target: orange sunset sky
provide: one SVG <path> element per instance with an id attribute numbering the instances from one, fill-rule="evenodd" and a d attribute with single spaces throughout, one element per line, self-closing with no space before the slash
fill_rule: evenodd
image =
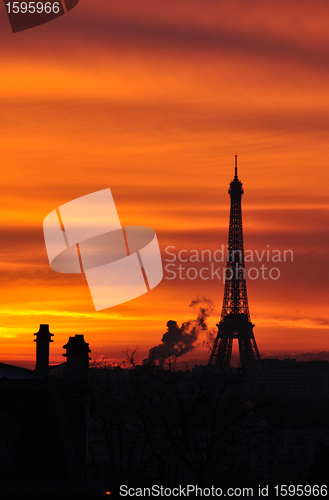
<path id="1" fill-rule="evenodd" d="M 219 320 L 223 296 L 222 280 L 164 280 L 154 289 L 142 297 L 96 313 L 84 275 L 59 274 L 50 269 L 43 238 L 42 220 L 55 208 L 75 198 L 110 186 L 122 225 L 145 225 L 156 230 L 163 258 L 167 258 L 165 249 L 169 244 L 179 250 L 213 250 L 227 244 L 229 213 L 228 185 L 234 174 L 234 155 L 239 154 L 239 176 L 244 185 L 243 214 L 245 249 L 261 252 L 265 249 L 293 249 L 293 262 L 269 264 L 280 269 L 279 280 L 248 280 L 247 285 L 251 318 L 256 325 L 254 332 L 261 355 L 329 351 L 328 269 L 329 181 L 329 5 L 327 1 L 187 0 L 80 0 L 79 5 L 66 15 L 43 26 L 12 34 L 3 2 L 0 6 L 1 61 L 0 66 L 1 248 L 0 361 L 29 367 L 35 358 L 34 336 L 41 323 L 49 323 L 55 340 L 51 347 L 51 363 L 63 362 L 62 348 L 70 335 L 83 334 L 93 353 L 121 363 L 124 349 L 139 346 L 140 358 L 161 341 L 168 319 L 182 323 L 197 314 L 188 304 L 199 295 L 213 300 L 217 308 L 207 322 L 212 329 Z M 202 346 L 202 335 L 190 357 L 201 358 L 210 355 Z M 246 263 L 248 268 L 261 264 Z"/>

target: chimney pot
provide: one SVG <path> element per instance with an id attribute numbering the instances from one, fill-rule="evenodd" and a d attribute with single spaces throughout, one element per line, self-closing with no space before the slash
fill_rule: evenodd
<path id="1" fill-rule="evenodd" d="M 89 344 L 85 342 L 83 335 L 75 335 L 75 337 L 69 337 L 69 340 L 67 344 L 63 346 L 66 350 L 66 354 L 62 354 L 67 358 L 67 377 L 73 379 L 78 380 L 81 382 L 88 383 L 89 363 L 90 358 L 89 353 L 91 352 L 89 348 Z"/>
<path id="2" fill-rule="evenodd" d="M 47 373 L 49 372 L 49 343 L 54 341 L 50 339 L 53 335 L 49 330 L 49 324 L 41 324 L 38 332 L 34 334 L 37 338 L 33 341 L 36 342 L 36 365 L 35 369 L 42 372 Z"/>

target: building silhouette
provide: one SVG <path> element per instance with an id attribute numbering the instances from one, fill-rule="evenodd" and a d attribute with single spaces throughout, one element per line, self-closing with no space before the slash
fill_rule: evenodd
<path id="1" fill-rule="evenodd" d="M 7 364 L 0 363 L 0 495 L 22 494 L 39 495 L 55 494 L 59 495 L 99 495 L 102 489 L 87 479 L 88 441 L 88 420 L 89 388 L 88 383 L 89 355 L 90 349 L 82 334 L 71 337 L 65 347 L 66 362 L 56 366 L 49 366 L 49 346 L 52 336 L 47 325 L 41 325 L 36 335 L 36 364 L 35 371 Z"/>
<path id="2" fill-rule="evenodd" d="M 235 175 L 233 181 L 231 181 L 229 191 L 231 203 L 230 208 L 230 215 L 225 283 L 224 296 L 220 322 L 216 325 L 219 329 L 209 361 L 209 365 L 214 365 L 226 367 L 230 367 L 232 351 L 233 340 L 237 340 L 239 345 L 240 362 L 242 367 L 252 362 L 259 361 L 260 357 L 253 331 L 255 325 L 251 322 L 250 317 L 247 294 L 244 258 L 244 252 L 242 218 L 241 201 L 243 192 L 242 184 L 237 175 L 237 156 L 235 156 Z"/>

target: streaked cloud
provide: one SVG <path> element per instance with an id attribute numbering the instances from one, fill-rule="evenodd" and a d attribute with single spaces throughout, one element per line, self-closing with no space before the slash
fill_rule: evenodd
<path id="1" fill-rule="evenodd" d="M 257 327 L 256 336 L 260 349 L 292 349 L 297 341 L 301 350 L 311 349 L 327 350 L 328 269 L 327 265 L 329 209 L 328 197 L 329 171 L 328 127 L 329 119 L 328 64 L 328 3 L 305 1 L 188 0 L 121 0 L 117 2 L 82 2 L 67 15 L 43 27 L 13 35 L 4 16 L 0 21 L 0 37 L 3 49 L 0 88 L 1 120 L 0 126 L 2 165 L 0 188 L 0 278 L 3 294 L 1 315 L 3 350 L 33 359 L 35 344 L 26 340 L 41 322 L 50 322 L 60 342 L 73 333 L 90 335 L 91 348 L 108 352 L 116 346 L 138 343 L 146 348 L 159 343 L 169 318 L 182 322 L 192 316 L 187 304 L 200 293 L 217 302 L 216 316 L 209 318 L 214 327 L 219 317 L 223 293 L 223 281 L 163 281 L 161 285 L 143 297 L 103 313 L 94 314 L 84 276 L 60 275 L 49 270 L 41 225 L 44 217 L 62 203 L 110 186 L 123 225 L 148 225 L 157 231 L 162 252 L 168 244 L 180 249 L 215 249 L 227 242 L 229 211 L 228 184 L 233 175 L 233 156 L 239 154 L 239 174 L 244 184 L 243 215 L 246 248 L 261 250 L 267 247 L 294 250 L 294 263 L 280 265 L 281 275 L 279 281 L 248 281 L 251 315 Z"/>
<path id="2" fill-rule="evenodd" d="M 160 318 L 158 314 L 146 316 L 136 316 L 113 313 L 97 313 L 99 314 L 75 311 L 55 310 L 48 310 L 44 309 L 36 310 L 18 310 L 0 309 L 0 316 L 10 316 L 14 317 L 27 316 L 27 317 L 32 316 L 53 316 L 65 318 L 91 318 L 95 321 L 109 320 L 113 320 L 136 321 L 147 321 L 156 319 L 159 320 L 166 318 Z M 1 334 L 1 328 L 0 331 Z"/>

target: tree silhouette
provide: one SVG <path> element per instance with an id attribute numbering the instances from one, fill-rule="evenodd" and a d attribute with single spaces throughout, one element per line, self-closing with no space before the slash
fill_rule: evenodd
<path id="1" fill-rule="evenodd" d="M 92 368 L 91 425 L 91 440 L 90 463 L 95 475 L 102 478 L 115 491 L 122 484 L 138 487 L 159 484 L 171 486 L 193 481 L 191 484 L 205 485 L 216 484 L 224 485 L 237 480 L 237 466 L 240 462 L 241 450 L 250 450 L 250 437 L 264 433 L 264 415 L 271 405 L 263 398 L 252 398 L 244 382 L 246 378 L 245 370 L 223 370 L 213 367 L 198 367 L 192 371 L 176 371 L 174 361 L 169 360 L 167 369 L 152 365 L 134 365 L 132 369 L 115 368 L 108 366 Z M 249 473 L 244 475 L 240 472 L 240 478 L 244 485 L 253 480 Z"/>

